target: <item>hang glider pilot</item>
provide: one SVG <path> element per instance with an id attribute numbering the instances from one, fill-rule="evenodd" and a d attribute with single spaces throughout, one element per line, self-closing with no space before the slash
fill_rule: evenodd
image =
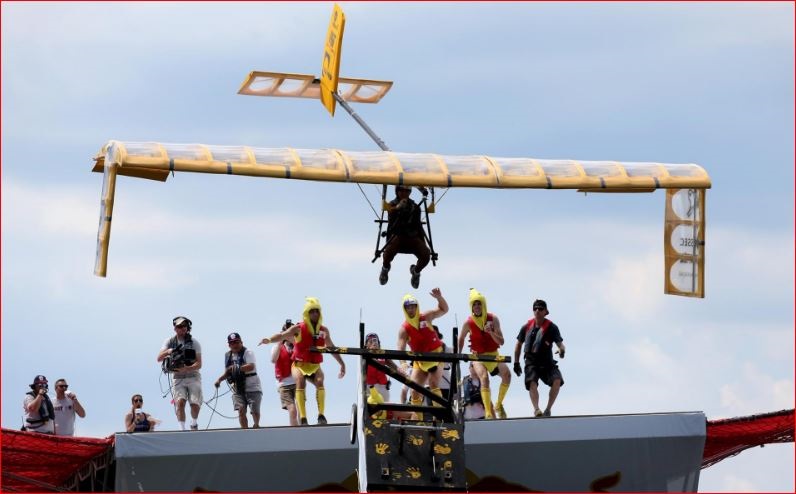
<path id="1" fill-rule="evenodd" d="M 431 254 L 425 238 L 421 218 L 421 211 L 419 205 L 410 198 L 411 187 L 400 185 L 395 187 L 396 198 L 389 202 L 387 237 L 383 253 L 383 265 L 379 277 L 380 285 L 386 285 L 392 261 L 398 253 L 411 254 L 417 256 L 417 263 L 410 266 L 411 284 L 413 288 L 419 288 L 420 273 L 429 263 Z"/>

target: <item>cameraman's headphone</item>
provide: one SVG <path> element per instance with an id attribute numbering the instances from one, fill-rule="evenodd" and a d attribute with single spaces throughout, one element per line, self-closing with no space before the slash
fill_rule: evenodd
<path id="1" fill-rule="evenodd" d="M 177 326 L 177 320 L 180 319 L 184 319 L 183 323 L 187 325 L 187 331 L 191 332 L 192 326 L 192 321 L 186 317 L 184 316 L 176 316 L 173 320 L 173 326 Z"/>

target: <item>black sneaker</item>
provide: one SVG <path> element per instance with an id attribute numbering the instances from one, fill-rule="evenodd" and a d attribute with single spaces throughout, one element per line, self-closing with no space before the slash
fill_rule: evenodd
<path id="1" fill-rule="evenodd" d="M 380 285 L 384 285 L 388 282 L 388 278 L 389 268 L 383 266 L 380 273 L 379 279 Z"/>
<path id="2" fill-rule="evenodd" d="M 305 418 L 300 418 L 300 425 L 308 425 L 308 422 L 306 418 L 304 417 Z"/>
<path id="3" fill-rule="evenodd" d="M 190 430 L 198 430 L 198 424 L 191 424 L 190 426 Z"/>
<path id="4" fill-rule="evenodd" d="M 323 425 L 327 424 L 327 420 L 323 414 L 319 414 L 318 416 L 317 423 L 319 425 Z"/>
<path id="5" fill-rule="evenodd" d="M 411 286 L 416 289 L 419 287 L 420 274 L 419 272 L 415 272 L 415 265 L 411 265 L 410 267 L 411 279 Z"/>
<path id="6" fill-rule="evenodd" d="M 551 415 L 551 410 L 549 409 L 545 409 L 543 413 L 543 417 L 550 417 Z"/>

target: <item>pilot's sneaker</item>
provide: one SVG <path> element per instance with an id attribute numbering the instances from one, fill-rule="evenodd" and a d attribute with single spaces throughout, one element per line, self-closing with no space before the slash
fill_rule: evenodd
<path id="1" fill-rule="evenodd" d="M 545 409 L 544 413 L 543 411 L 543 416 L 546 417 L 550 417 L 551 415 L 551 410 L 549 409 Z"/>
<path id="2" fill-rule="evenodd" d="M 415 272 L 415 265 L 411 265 L 410 267 L 411 279 L 411 286 L 416 289 L 419 287 L 420 276 L 420 272 Z"/>
<path id="3" fill-rule="evenodd" d="M 384 285 L 388 282 L 388 278 L 389 268 L 383 266 L 380 273 L 379 279 L 380 285 Z"/>
<path id="4" fill-rule="evenodd" d="M 308 421 L 307 421 L 306 417 L 302 417 L 304 418 L 300 418 L 300 425 L 308 425 Z"/>
<path id="5" fill-rule="evenodd" d="M 535 418 L 536 417 L 540 417 L 543 416 L 543 412 L 539 409 L 536 409 L 534 413 Z"/>
<path id="6" fill-rule="evenodd" d="M 495 409 L 496 413 L 498 419 L 505 419 L 507 418 L 507 414 L 503 405 L 504 404 L 501 404 L 495 407 L 497 408 Z"/>
<path id="7" fill-rule="evenodd" d="M 317 424 L 319 425 L 323 425 L 327 424 L 327 420 L 323 414 L 319 414 L 318 417 Z"/>

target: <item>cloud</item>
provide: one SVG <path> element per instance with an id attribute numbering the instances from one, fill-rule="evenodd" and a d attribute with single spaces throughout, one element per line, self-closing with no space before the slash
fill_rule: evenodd
<path id="1" fill-rule="evenodd" d="M 742 366 L 741 371 L 735 380 L 722 386 L 721 391 L 721 403 L 728 416 L 735 416 L 754 413 L 759 410 L 762 403 L 767 403 L 774 410 L 793 408 L 794 404 L 794 383 L 792 379 L 777 379 L 763 372 L 756 362 L 745 361 Z"/>
<path id="2" fill-rule="evenodd" d="M 759 491 L 758 487 L 752 482 L 737 475 L 730 474 L 724 477 L 723 482 L 723 487 L 726 492 L 755 492 Z"/>

